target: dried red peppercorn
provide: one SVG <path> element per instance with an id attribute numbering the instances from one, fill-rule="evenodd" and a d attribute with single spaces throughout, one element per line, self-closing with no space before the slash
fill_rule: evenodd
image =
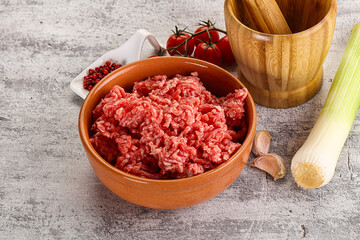
<path id="1" fill-rule="evenodd" d="M 84 76 L 83 85 L 84 88 L 88 90 L 90 90 L 103 78 L 110 73 L 116 69 L 117 69 L 122 66 L 121 64 L 113 63 L 109 61 L 106 61 L 104 65 L 97 67 L 94 69 L 89 69 L 88 74 L 89 75 Z"/>

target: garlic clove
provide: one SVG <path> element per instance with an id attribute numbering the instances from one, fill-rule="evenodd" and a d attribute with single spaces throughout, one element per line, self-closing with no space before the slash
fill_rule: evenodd
<path id="1" fill-rule="evenodd" d="M 254 138 L 252 149 L 252 151 L 256 156 L 260 156 L 268 153 L 270 148 L 270 145 L 272 138 L 268 131 L 266 130 L 261 130 L 257 132 Z"/>
<path id="2" fill-rule="evenodd" d="M 265 154 L 258 157 L 251 162 L 250 166 L 258 168 L 268 173 L 273 177 L 275 182 L 278 179 L 283 178 L 286 174 L 286 170 L 285 163 L 284 159 L 276 154 L 271 153 L 269 154 Z"/>

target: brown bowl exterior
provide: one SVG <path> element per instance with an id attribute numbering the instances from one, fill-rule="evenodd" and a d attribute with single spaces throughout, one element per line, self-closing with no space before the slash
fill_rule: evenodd
<path id="1" fill-rule="evenodd" d="M 249 127 L 246 139 L 239 150 L 225 163 L 212 170 L 196 176 L 182 179 L 160 180 L 150 179 L 138 177 L 124 172 L 116 168 L 104 160 L 95 150 L 92 146 L 89 139 L 89 132 L 92 121 L 91 115 L 94 108 L 107 93 L 111 90 L 114 85 L 118 85 L 130 92 L 134 82 L 146 79 L 150 76 L 159 75 L 189 74 L 194 71 L 198 72 L 200 78 L 206 88 L 216 95 L 223 96 L 237 89 L 245 87 L 238 79 L 228 72 L 221 68 L 209 63 L 200 60 L 180 57 L 158 57 L 138 61 L 127 65 L 113 72 L 106 77 L 94 87 L 85 100 L 80 111 L 79 120 L 79 129 L 80 137 L 90 163 L 94 171 L 103 184 L 118 196 L 128 201 L 138 205 L 152 208 L 165 209 L 171 209 L 187 207 L 203 202 L 217 195 L 229 187 L 238 176 L 244 167 L 249 157 L 256 128 L 256 112 L 254 103 L 250 95 L 246 98 L 246 115 Z"/>
<path id="2" fill-rule="evenodd" d="M 332 41 L 335 25 L 337 5 L 335 0 L 276 0 L 293 33 L 289 34 L 268 34 L 257 31 L 249 27 L 250 21 L 242 1 L 226 0 L 224 8 L 225 20 L 229 41 L 239 68 L 239 78 L 249 90 L 256 103 L 269 107 L 280 108 L 286 108 L 299 105 L 313 98 L 321 88 L 323 76 L 323 70 L 322 66 L 329 50 Z"/>

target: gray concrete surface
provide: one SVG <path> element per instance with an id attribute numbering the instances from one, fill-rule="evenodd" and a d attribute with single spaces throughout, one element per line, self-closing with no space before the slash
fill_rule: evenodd
<path id="1" fill-rule="evenodd" d="M 333 180 L 326 186 L 320 189 L 304 191 L 298 188 L 289 173 L 284 179 L 275 182 L 263 172 L 247 166 L 237 180 L 220 195 L 204 203 L 186 209 L 170 210 L 155 210 L 137 206 L 120 199 L 103 186 L 92 171 L 81 145 L 77 129 L 77 120 L 82 100 L 68 89 L 70 81 L 90 63 L 105 52 L 117 47 L 138 29 L 144 28 L 153 33 L 163 45 L 176 24 L 194 30 L 199 20 L 211 19 L 224 29 L 223 0 L 154 1 L 139 0 L 127 1 L 112 1 L 106 0 L 80 1 L 1 0 L 0 6 L 0 239 L 360 239 L 360 113 L 356 118 L 350 134 L 341 154 Z M 329 89 L 344 50 L 353 25 L 360 20 L 360 0 L 339 0 L 336 28 L 331 49 L 324 65 L 325 73 L 322 89 L 312 100 L 298 107 L 278 110 L 257 106 L 258 118 L 258 129 L 268 129 L 274 138 L 271 149 L 285 158 L 289 171 L 291 158 L 305 140 L 316 119 Z M 236 74 L 234 65 L 226 68 Z"/>

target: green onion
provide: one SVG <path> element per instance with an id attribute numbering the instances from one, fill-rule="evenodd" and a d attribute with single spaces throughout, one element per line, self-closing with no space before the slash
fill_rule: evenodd
<path id="1" fill-rule="evenodd" d="M 360 23 L 354 24 L 354 26 L 343 57 L 337 71 L 324 105 L 315 124 L 303 146 L 297 152 L 293 157 L 291 166 L 292 174 L 297 184 L 301 187 L 307 189 L 321 187 L 329 182 L 333 176 L 338 158 L 349 133 L 360 105 Z"/>

